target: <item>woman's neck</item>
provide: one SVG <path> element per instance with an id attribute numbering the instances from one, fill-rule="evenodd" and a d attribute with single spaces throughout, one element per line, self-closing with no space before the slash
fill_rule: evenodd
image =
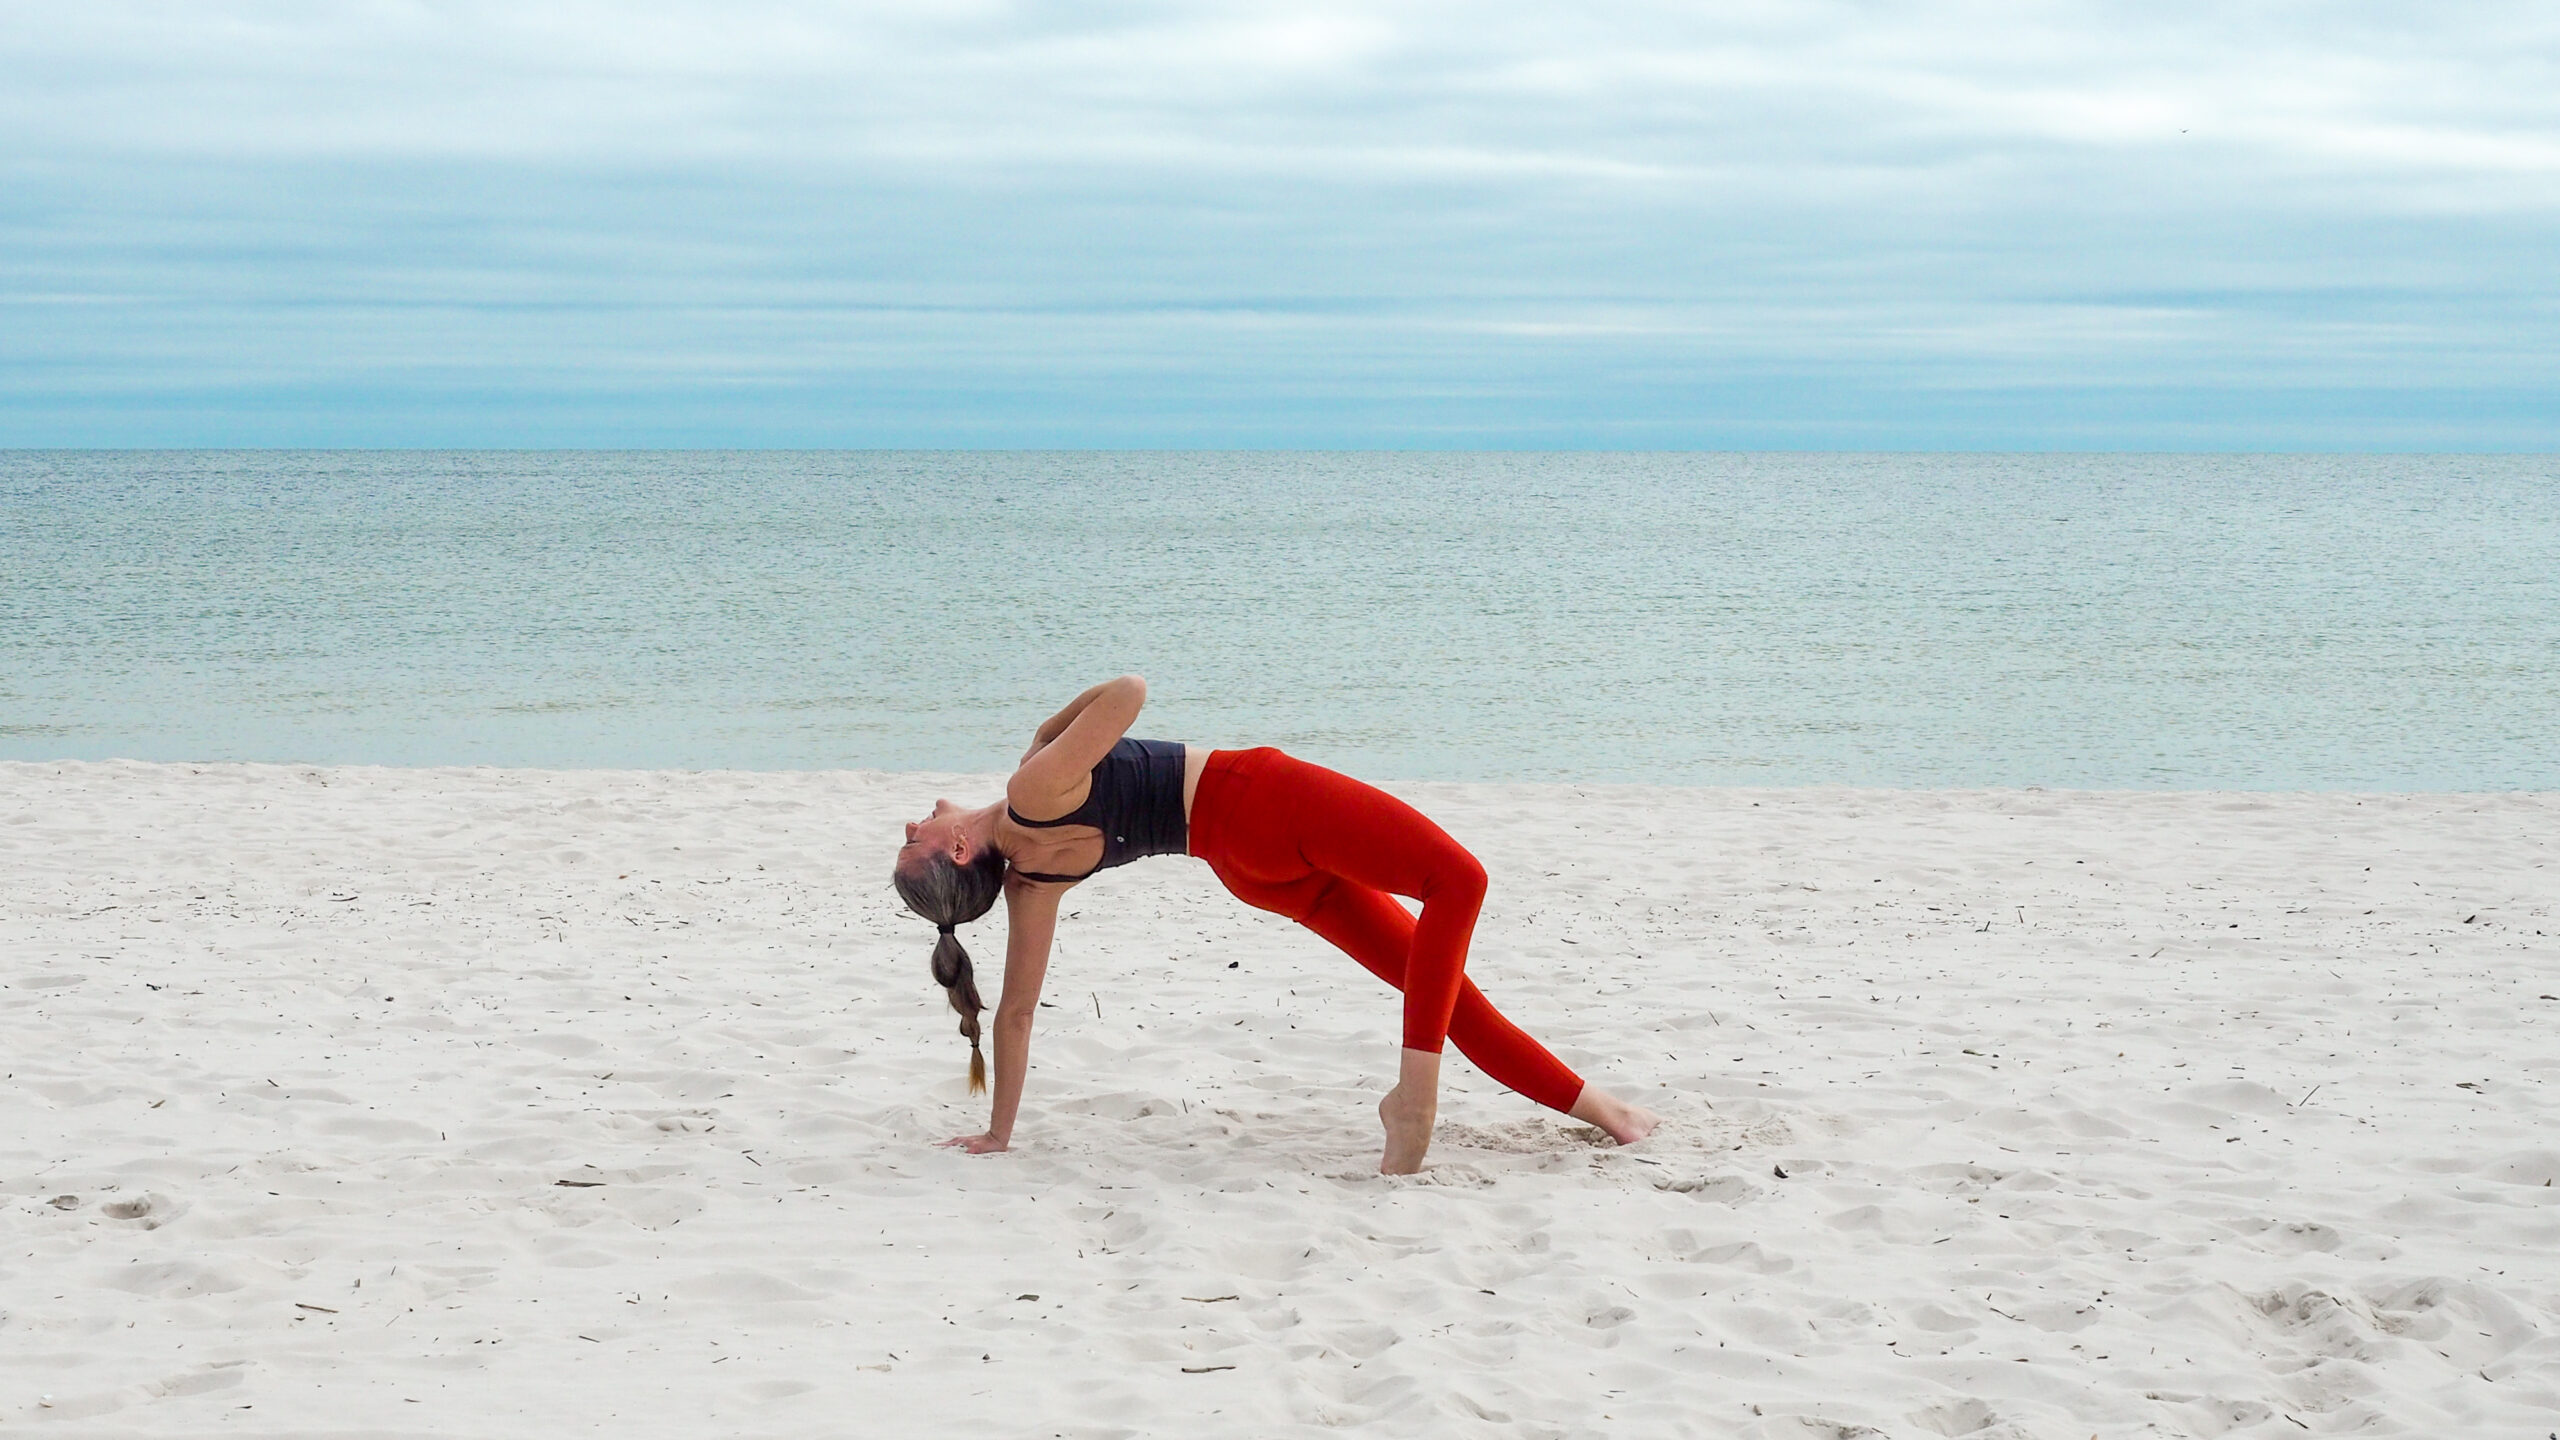
<path id="1" fill-rule="evenodd" d="M 963 823 L 964 831 L 975 847 L 992 847 L 1010 857 L 1023 838 L 1004 818 L 1006 802 L 999 800 L 966 816 Z"/>

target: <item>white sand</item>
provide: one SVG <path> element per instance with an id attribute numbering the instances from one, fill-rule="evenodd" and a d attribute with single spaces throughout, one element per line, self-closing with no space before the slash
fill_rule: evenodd
<path id="1" fill-rule="evenodd" d="M 1380 1180 L 1372 1104 L 1393 1067 L 1396 1006 L 1344 957 L 1226 898 L 1195 862 L 1159 860 L 1105 876 L 1070 898 L 1015 1152 L 976 1160 L 929 1146 L 980 1122 L 918 923 L 884 885 L 893 827 L 939 789 L 976 798 L 992 784 L 922 776 L 553 773 L 111 765 L 0 767 L 0 1430 L 153 1435 L 1289 1435 L 1749 1436 L 2542 1435 L 2560 1422 L 2560 796 L 2376 797 L 1403 788 L 1487 859 L 1496 886 L 1472 970 L 1491 996 L 1576 1064 L 1665 1111 L 1661 1135 L 1620 1152 L 1455 1066 L 1429 1171 Z M 994 922 L 972 932 L 992 982 L 1002 944 Z"/>

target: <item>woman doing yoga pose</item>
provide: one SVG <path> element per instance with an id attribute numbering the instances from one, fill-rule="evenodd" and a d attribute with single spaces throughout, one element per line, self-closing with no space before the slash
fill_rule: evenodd
<path id="1" fill-rule="evenodd" d="M 1144 681 L 1128 675 L 1087 690 L 1040 727 L 1000 801 L 972 810 L 939 800 L 928 818 L 908 824 L 892 877 L 901 899 L 940 930 L 931 962 L 971 1044 L 971 1092 L 986 1085 L 978 1016 L 984 1007 L 956 929 L 1006 899 L 1009 925 L 1003 987 L 995 1009 L 993 1110 L 987 1131 L 946 1142 L 980 1154 L 1006 1149 L 1018 1113 L 1035 1010 L 1065 889 L 1094 873 L 1147 855 L 1186 852 L 1207 861 L 1221 882 L 1247 904 L 1296 919 L 1404 994 L 1399 1081 L 1380 1103 L 1386 1174 L 1418 1171 L 1433 1132 L 1443 1040 L 1451 1040 L 1490 1077 L 1532 1100 L 1601 1128 L 1622 1144 L 1649 1134 L 1657 1118 L 1585 1082 L 1485 1001 L 1463 969 L 1487 882 L 1482 864 L 1416 809 L 1370 786 L 1270 749 L 1210 752 L 1176 743 L 1125 738 L 1145 699 Z M 1421 913 L 1410 916 L 1392 895 L 1418 899 Z"/>

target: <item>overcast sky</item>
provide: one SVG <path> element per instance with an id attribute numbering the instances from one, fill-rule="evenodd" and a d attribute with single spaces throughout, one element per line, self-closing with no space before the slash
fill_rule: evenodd
<path id="1" fill-rule="evenodd" d="M 0 444 L 1378 446 L 1718 448 L 2560 449 L 2560 5 L 2541 3 L 1650 3 L 1280 4 L 107 3 L 0 4 Z"/>

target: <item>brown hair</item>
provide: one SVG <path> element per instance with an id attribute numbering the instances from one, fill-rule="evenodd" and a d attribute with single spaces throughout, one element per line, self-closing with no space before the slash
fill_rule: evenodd
<path id="1" fill-rule="evenodd" d="M 931 956 L 933 979 L 945 988 L 952 1008 L 961 1015 L 959 1029 L 971 1045 L 969 1088 L 973 1095 L 987 1088 L 978 1014 L 986 1009 L 976 987 L 969 955 L 955 933 L 955 927 L 984 916 L 1001 892 L 1005 870 L 1004 857 L 989 845 L 964 865 L 955 863 L 947 854 L 933 854 L 912 866 L 893 869 L 893 887 L 911 910 L 937 925 L 940 932 Z"/>

